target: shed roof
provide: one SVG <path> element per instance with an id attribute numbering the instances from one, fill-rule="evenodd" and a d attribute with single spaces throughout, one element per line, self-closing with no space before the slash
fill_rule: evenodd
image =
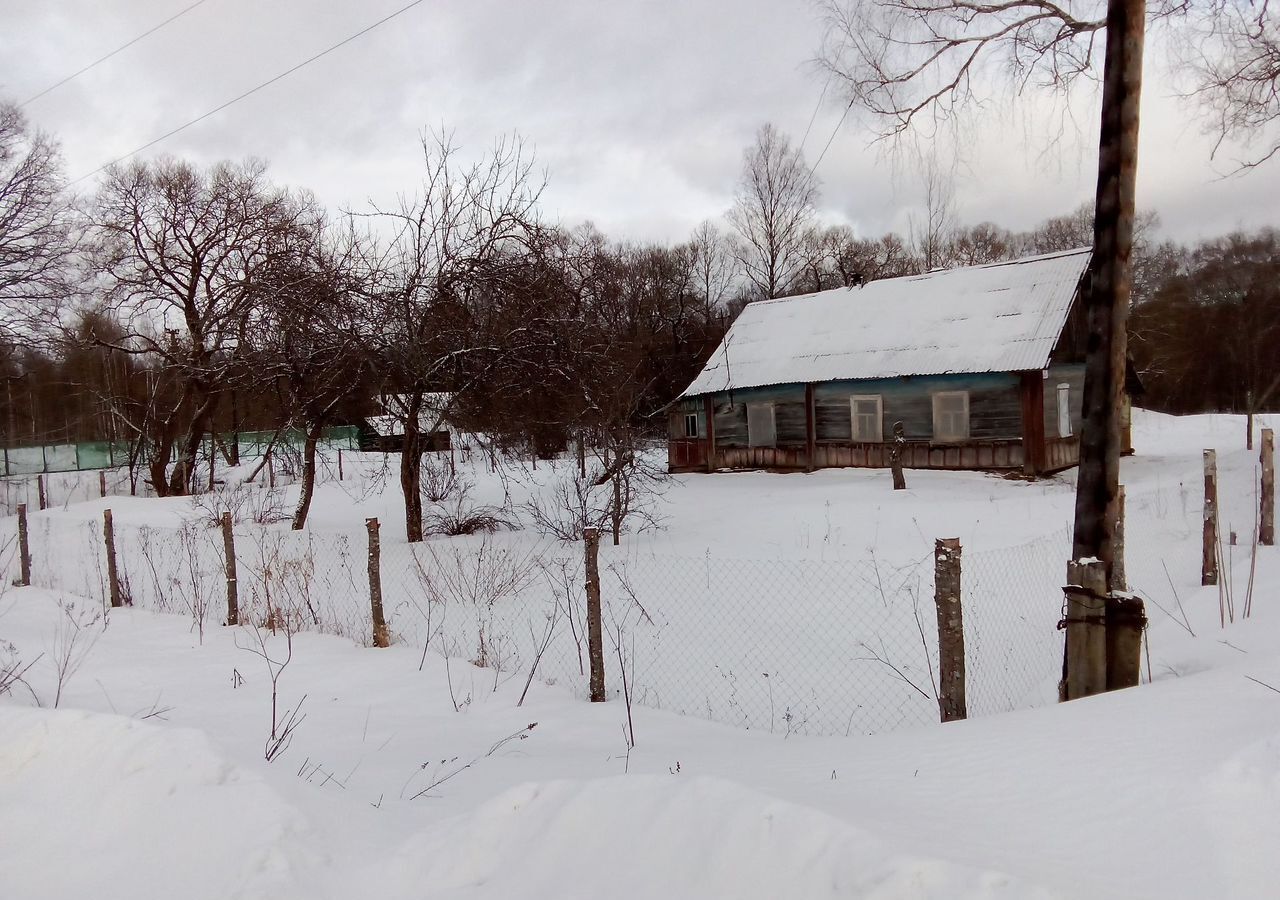
<path id="1" fill-rule="evenodd" d="M 1045 368 L 1061 333 L 1090 257 L 1089 247 L 1015 260 L 870 282 L 862 287 L 840 288 L 807 295 L 754 302 L 744 309 L 704 368 L 682 396 L 769 385 L 935 374 L 1025 371 Z"/>

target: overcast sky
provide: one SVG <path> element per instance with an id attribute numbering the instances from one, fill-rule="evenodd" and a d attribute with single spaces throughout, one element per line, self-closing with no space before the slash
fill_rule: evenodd
<path id="1" fill-rule="evenodd" d="M 824 219 L 849 223 L 868 237 L 892 228 L 904 231 L 921 197 L 910 166 L 878 144 L 854 116 L 836 131 L 843 105 L 836 88 L 828 90 L 810 63 L 821 41 L 821 24 L 809 0 L 524 0 L 430 0 L 289 77 L 151 149 L 204 162 L 252 155 L 267 159 L 276 181 L 310 188 L 332 207 L 357 207 L 413 189 L 421 170 L 420 134 L 427 128 L 450 127 L 465 151 L 480 152 L 499 134 L 517 131 L 532 144 L 549 177 L 545 213 L 566 225 L 590 219 L 614 238 L 679 240 L 704 218 L 719 217 L 730 204 L 744 149 L 761 123 L 772 121 L 803 147 L 811 163 L 835 134 L 819 168 Z M 26 107 L 29 118 L 61 139 L 69 178 L 79 177 L 233 97 L 401 7 L 408 0 L 206 0 L 202 5 L 110 60 Z M 1091 199 L 1098 99 L 1091 89 L 1074 98 L 1074 121 L 1044 101 L 997 102 L 970 124 L 956 178 L 957 217 L 1024 229 Z M 1164 235 L 1183 240 L 1272 223 L 1280 196 L 1280 160 L 1243 178 L 1222 179 L 1233 157 L 1209 161 L 1210 142 L 1201 132 L 1188 104 L 1170 97 L 1171 72 L 1159 52 L 1149 52 L 1142 123 L 1139 204 L 1160 213 Z M 0 0 L 0 95 L 20 102 L 192 3 L 188 0 Z"/>

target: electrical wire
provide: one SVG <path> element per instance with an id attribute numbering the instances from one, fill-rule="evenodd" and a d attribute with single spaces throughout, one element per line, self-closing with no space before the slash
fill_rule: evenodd
<path id="1" fill-rule="evenodd" d="M 413 0 L 411 2 L 299 63 L 210 110 L 126 153 L 106 163 L 94 170 L 72 181 L 72 186 L 102 172 L 111 166 L 123 161 L 153 146 L 222 111 L 236 103 L 281 80 L 426 1 L 424 0 Z"/>
<path id="2" fill-rule="evenodd" d="M 178 12 L 120 46 L 51 85 L 19 104 L 20 107 L 24 107 L 80 76 L 135 44 L 208 1 L 206 0 L 198 0 Z"/>

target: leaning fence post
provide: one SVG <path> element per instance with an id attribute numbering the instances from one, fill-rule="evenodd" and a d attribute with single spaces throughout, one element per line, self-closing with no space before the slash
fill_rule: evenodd
<path id="1" fill-rule="evenodd" d="M 1274 546 L 1275 536 L 1275 483 L 1274 460 L 1274 431 L 1270 428 L 1263 428 L 1261 434 L 1261 483 L 1259 533 L 1259 543 L 1266 546 Z"/>
<path id="2" fill-rule="evenodd" d="M 935 540 L 935 601 L 937 609 L 939 656 L 939 689 L 938 700 L 942 723 L 966 718 L 965 654 L 961 597 L 961 545 L 957 538 Z"/>
<path id="3" fill-rule="evenodd" d="M 368 534 L 368 571 L 373 637 L 374 647 L 385 648 L 389 646 L 389 634 L 384 615 L 380 571 L 380 553 L 379 520 L 375 517 L 366 519 L 366 526 Z"/>
<path id="4" fill-rule="evenodd" d="M 20 564 L 20 586 L 30 586 L 31 580 L 31 564 L 27 517 L 27 507 L 25 503 L 17 504 L 19 556 Z"/>
<path id="5" fill-rule="evenodd" d="M 606 701 L 602 628 L 601 591 L 598 564 L 599 538 L 599 528 L 589 527 L 584 529 L 585 563 L 585 579 L 587 599 L 587 623 L 590 665 L 590 702 L 602 702 Z"/>
<path id="6" fill-rule="evenodd" d="M 1203 451 L 1204 491 L 1202 557 L 1202 585 L 1214 585 L 1218 583 L 1217 546 L 1218 528 L 1217 494 L 1216 451 L 1208 449 Z"/>
<path id="7" fill-rule="evenodd" d="M 226 625 L 231 626 L 238 626 L 238 580 L 231 512 L 225 510 L 221 515 L 220 522 L 224 547 L 227 611 Z"/>
<path id="8" fill-rule="evenodd" d="M 1065 617 L 1062 624 L 1066 632 L 1066 657 L 1061 699 L 1071 700 L 1104 692 L 1107 686 L 1106 641 L 1106 609 L 1107 577 L 1105 564 L 1101 560 L 1088 559 L 1068 562 L 1065 595 Z"/>
<path id="9" fill-rule="evenodd" d="M 48 494 L 44 474 L 37 474 L 38 499 L 39 509 L 43 511 L 48 508 Z"/>
<path id="10" fill-rule="evenodd" d="M 100 497 L 104 499 L 107 495 L 106 473 L 105 470 L 99 470 L 99 483 Z"/>
<path id="11" fill-rule="evenodd" d="M 116 558 L 115 540 L 112 513 L 111 509 L 105 509 L 104 514 L 104 535 L 107 563 L 108 582 L 111 608 L 122 607 Z"/>

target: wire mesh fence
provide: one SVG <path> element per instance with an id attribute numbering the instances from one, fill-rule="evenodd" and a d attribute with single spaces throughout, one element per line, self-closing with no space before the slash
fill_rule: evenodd
<path id="1" fill-rule="evenodd" d="M 892 566 L 874 557 L 858 560 L 773 560 L 627 553 L 602 547 L 600 566 L 607 691 L 610 697 L 741 727 L 782 733 L 827 735 L 879 732 L 937 721 L 937 635 L 932 548 L 921 545 L 914 561 Z M 383 545 L 380 566 L 385 611 L 395 641 L 473 664 L 460 677 L 459 700 L 514 678 L 560 685 L 586 698 L 588 677 L 583 544 L 534 541 L 522 533 Z M 962 580 L 970 715 L 985 715 L 1050 700 L 1063 655 L 1057 629 L 1067 533 L 1063 530 L 1017 547 L 964 554 Z M 371 630 L 365 535 L 264 527 L 245 522 L 234 528 L 241 624 L 338 634 L 369 645 Z M 212 519 L 166 528 L 115 523 L 115 539 L 122 595 L 133 606 L 188 616 L 200 634 L 225 620 L 227 581 L 222 536 Z M 108 602 L 102 523 L 75 523 L 54 515 L 31 518 L 32 583 Z"/>

